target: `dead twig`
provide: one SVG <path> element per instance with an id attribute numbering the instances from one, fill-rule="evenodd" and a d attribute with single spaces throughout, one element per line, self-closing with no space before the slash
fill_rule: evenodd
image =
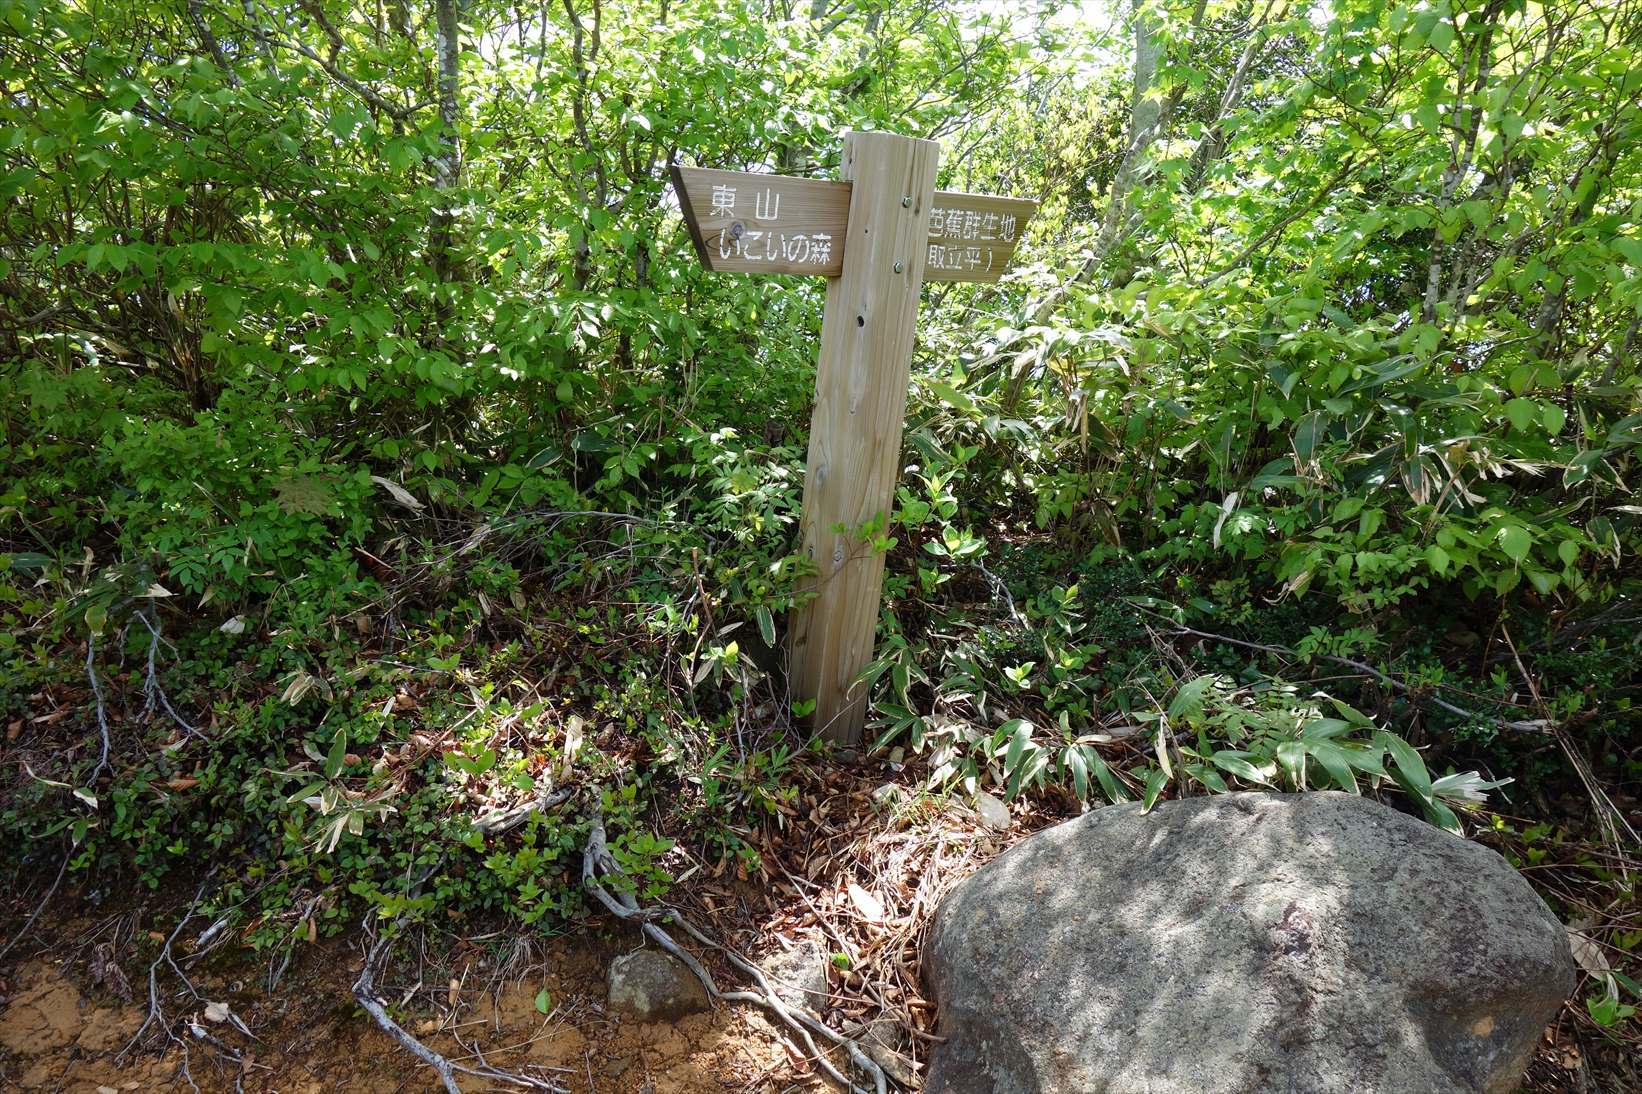
<path id="1" fill-rule="evenodd" d="M 404 1048 L 438 1073 L 447 1094 L 462 1094 L 454 1076 L 458 1073 L 509 1085 L 556 1094 L 569 1094 L 564 1089 L 539 1079 L 494 1067 L 479 1057 L 480 1066 L 474 1067 L 455 1062 L 427 1046 L 397 1023 L 377 996 L 377 984 L 393 940 L 391 934 L 379 934 L 368 950 L 360 975 L 352 987 L 353 997 L 379 1026 Z M 411 888 L 413 894 L 443 863 L 442 859 L 425 872 Z"/>
<path id="2" fill-rule="evenodd" d="M 0 964 L 6 958 L 14 947 L 26 937 L 41 913 L 55 894 L 64 876 L 71 855 L 65 854 L 56 877 L 39 903 L 17 934 L 0 951 Z"/>
<path id="3" fill-rule="evenodd" d="M 845 1049 L 858 1070 L 872 1077 L 874 1094 L 887 1094 L 887 1080 L 881 1067 L 855 1042 L 807 1012 L 790 1010 L 781 1000 L 762 971 L 734 951 L 709 937 L 675 909 L 641 909 L 628 891 L 614 895 L 597 879 L 625 876 L 608 849 L 602 818 L 596 816 L 583 853 L 583 885 L 613 914 L 624 921 L 638 924 L 644 935 L 687 966 L 714 1000 L 752 1003 L 771 1012 L 799 1036 L 811 1056 L 828 1076 L 854 1094 L 863 1094 L 867 1089 L 845 1077 L 821 1052 L 813 1039 L 812 1032 Z M 734 966 L 757 982 L 759 992 L 721 990 L 697 957 L 679 945 L 655 920 L 665 918 L 688 933 L 697 942 L 721 952 Z"/>

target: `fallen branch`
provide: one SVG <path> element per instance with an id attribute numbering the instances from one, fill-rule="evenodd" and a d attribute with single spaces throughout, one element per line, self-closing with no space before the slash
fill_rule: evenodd
<path id="1" fill-rule="evenodd" d="M 729 948 L 707 936 L 675 908 L 641 909 L 628 891 L 612 895 L 597 878 L 625 876 L 608 849 L 602 818 L 596 817 L 583 854 L 583 885 L 613 914 L 623 921 L 637 924 L 646 937 L 687 966 L 714 1000 L 752 1003 L 771 1012 L 800 1037 L 809 1053 L 827 1075 L 853 1094 L 866 1094 L 867 1089 L 849 1080 L 819 1051 L 811 1031 L 846 1049 L 854 1065 L 873 1079 L 873 1094 L 887 1094 L 887 1081 L 882 1068 L 853 1041 L 807 1012 L 790 1010 L 780 999 L 762 971 Z M 677 925 L 699 943 L 720 951 L 729 961 L 758 984 L 760 991 L 722 991 L 699 960 L 681 946 L 655 921 L 664 918 Z"/>
<path id="2" fill-rule="evenodd" d="M 368 950 L 361 973 L 352 988 L 354 998 L 379 1026 L 404 1048 L 438 1073 L 447 1094 L 463 1094 L 455 1079 L 456 1073 L 552 1094 L 569 1094 L 564 1089 L 539 1079 L 497 1068 L 481 1060 L 481 1067 L 471 1067 L 451 1060 L 426 1045 L 396 1022 L 376 995 L 376 986 L 392 942 L 391 935 L 381 934 Z M 444 863 L 441 857 L 411 887 L 412 894 Z M 404 923 L 402 918 L 395 925 Z"/>
<path id="3" fill-rule="evenodd" d="M 41 913 L 55 894 L 64 876 L 71 854 L 65 854 L 56 877 L 39 903 L 17 934 L 0 951 L 0 962 L 4 961 L 14 947 L 26 937 Z"/>

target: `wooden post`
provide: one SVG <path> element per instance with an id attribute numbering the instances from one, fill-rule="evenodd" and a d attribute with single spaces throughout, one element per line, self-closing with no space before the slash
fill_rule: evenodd
<path id="1" fill-rule="evenodd" d="M 842 179 L 852 184 L 841 274 L 827 285 L 801 527 L 803 550 L 820 570 L 812 586 L 818 595 L 795 613 L 789 632 L 793 694 L 816 699 L 812 724 L 825 739 L 852 747 L 861 743 L 868 693 L 855 679 L 872 657 L 885 559 L 855 534 L 877 518 L 886 533 L 898 472 L 915 328 L 924 273 L 939 146 L 936 142 L 877 132 L 853 132 L 844 137 Z"/>
<path id="2" fill-rule="evenodd" d="M 824 738 L 851 747 L 861 744 L 868 696 L 855 679 L 872 658 L 885 558 L 858 534 L 880 517 L 879 534 L 886 534 L 897 475 L 917 310 L 923 280 L 994 282 L 1006 271 L 1035 203 L 1021 199 L 933 190 L 939 147 L 933 142 L 880 133 L 851 133 L 845 138 L 841 181 L 827 181 L 673 165 L 672 175 L 682 215 L 704 269 L 726 273 L 824 276 L 828 278 L 801 530 L 803 549 L 820 570 L 809 588 L 817 595 L 794 613 L 788 629 L 793 696 L 814 701 L 813 725 Z"/>

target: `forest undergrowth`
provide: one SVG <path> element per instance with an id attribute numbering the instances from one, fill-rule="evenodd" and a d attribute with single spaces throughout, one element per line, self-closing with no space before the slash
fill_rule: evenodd
<path id="1" fill-rule="evenodd" d="M 1632 0 L 1370 0 L 977 6 L 893 1 L 744 5 L 701 0 L 360 6 L 0 0 L 0 711 L 11 949 L 25 950 L 53 899 L 102 910 L 153 892 L 270 974 L 326 939 L 461 930 L 557 933 L 611 922 L 582 881 L 589 835 L 603 830 L 618 901 L 675 902 L 743 947 L 757 936 L 742 900 L 808 901 L 838 941 L 839 1019 L 894 1018 L 904 1056 L 920 1060 L 932 1013 L 917 1004 L 916 943 L 936 895 L 918 877 L 970 868 L 1030 827 L 1103 805 L 1250 789 L 1363 793 L 1501 850 L 1570 929 L 1582 979 L 1529 1078 L 1536 1089 L 1632 1089 L 1642 995 L 1639 476 L 1642 291 L 1642 9 Z M 819 279 L 715 277 L 701 271 L 667 179 L 671 163 L 836 178 L 839 133 L 883 128 L 942 142 L 941 186 L 1038 200 L 1014 270 L 998 284 L 926 287 L 895 498 L 857 537 L 887 557 L 866 749 L 845 757 L 809 740 L 806 700 L 787 689 L 786 625 L 812 569 L 796 545 L 823 286 Z M 165 957 L 169 924 L 119 956 L 133 974 Z M 172 981 L 151 1047 L 186 1030 Z"/>

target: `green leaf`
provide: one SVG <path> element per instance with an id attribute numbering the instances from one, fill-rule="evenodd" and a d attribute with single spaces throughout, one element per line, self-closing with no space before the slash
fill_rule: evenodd
<path id="1" fill-rule="evenodd" d="M 1315 757 L 1342 790 L 1357 795 L 1359 791 L 1355 776 L 1347 760 L 1344 750 L 1332 742 L 1325 740 L 1312 740 L 1305 743 L 1306 752 Z"/>
<path id="2" fill-rule="evenodd" d="M 1230 774 L 1245 781 L 1269 786 L 1273 785 L 1251 761 L 1248 753 L 1229 750 L 1222 750 L 1210 755 L 1211 762 Z"/>
<path id="3" fill-rule="evenodd" d="M 1186 771 L 1189 776 L 1213 792 L 1218 793 L 1226 793 L 1229 789 L 1223 778 L 1211 767 L 1199 764 L 1186 765 Z"/>
<path id="4" fill-rule="evenodd" d="M 341 772 L 345 763 L 348 741 L 345 729 L 339 729 L 333 739 L 324 767 L 324 774 L 327 779 L 335 779 Z"/>
<path id="5" fill-rule="evenodd" d="M 1509 400 L 1505 405 L 1505 412 L 1513 427 L 1519 431 L 1526 431 L 1541 420 L 1541 411 L 1538 404 L 1529 399 L 1519 397 Z"/>
<path id="6" fill-rule="evenodd" d="M 755 614 L 761 635 L 766 645 L 773 648 L 776 642 L 776 632 L 772 613 L 767 606 L 761 605 L 755 609 Z"/>
<path id="7" fill-rule="evenodd" d="M 975 404 L 971 402 L 969 397 L 950 384 L 943 383 L 939 380 L 926 380 L 930 390 L 941 397 L 942 402 L 956 410 L 960 410 L 967 414 L 975 414 Z"/>
<path id="8" fill-rule="evenodd" d="M 1399 736 L 1386 731 L 1375 733 L 1375 742 L 1391 755 L 1397 771 L 1397 781 L 1422 799 L 1430 799 L 1432 795 L 1431 780 L 1423 760 L 1415 749 Z"/>
<path id="9" fill-rule="evenodd" d="M 1293 785 L 1303 789 L 1305 785 L 1305 752 L 1303 744 L 1296 740 L 1285 740 L 1278 744 L 1275 752 L 1278 762 L 1284 769 Z"/>
<path id="10" fill-rule="evenodd" d="M 1142 814 L 1150 811 L 1156 803 L 1162 791 L 1169 781 L 1169 775 L 1161 769 L 1151 768 L 1147 776 L 1142 804 Z"/>
<path id="11" fill-rule="evenodd" d="M 1010 739 L 1004 763 L 1004 770 L 1007 777 L 1018 769 L 1022 755 L 1030 742 L 1033 726 L 1024 719 L 1013 719 L 1000 727 L 999 734 L 1010 733 Z"/>
<path id="12" fill-rule="evenodd" d="M 1520 565 L 1526 558 L 1532 546 L 1532 535 L 1525 526 L 1514 524 L 1504 525 L 1499 535 L 1499 541 L 1501 548 L 1507 556 Z"/>
<path id="13" fill-rule="evenodd" d="M 552 997 L 549 989 L 544 986 L 536 995 L 534 999 L 535 1010 L 544 1015 L 549 1013 L 552 1007 Z"/>
<path id="14" fill-rule="evenodd" d="M 326 788 L 326 784 L 322 782 L 311 782 L 298 791 L 290 795 L 286 799 L 287 804 L 293 804 L 304 801 L 317 795 Z"/>
<path id="15" fill-rule="evenodd" d="M 1563 485 L 1568 486 L 1577 485 L 1589 478 L 1602 463 L 1606 455 L 1606 449 L 1593 449 L 1580 452 L 1569 461 L 1563 477 Z"/>
<path id="16" fill-rule="evenodd" d="M 1065 758 L 1067 767 L 1072 774 L 1074 791 L 1080 801 L 1087 801 L 1089 789 L 1089 769 L 1083 746 L 1074 745 L 1066 750 Z"/>
<path id="17" fill-rule="evenodd" d="M 1167 711 L 1170 720 L 1183 721 L 1191 725 L 1202 719 L 1206 694 L 1217 682 L 1219 678 L 1216 674 L 1206 674 L 1194 678 L 1180 687 L 1171 701 Z"/>
<path id="18" fill-rule="evenodd" d="M 1102 757 L 1092 749 L 1087 749 L 1086 753 L 1090 764 L 1108 800 L 1115 804 L 1129 801 L 1130 799 L 1121 782 Z"/>

